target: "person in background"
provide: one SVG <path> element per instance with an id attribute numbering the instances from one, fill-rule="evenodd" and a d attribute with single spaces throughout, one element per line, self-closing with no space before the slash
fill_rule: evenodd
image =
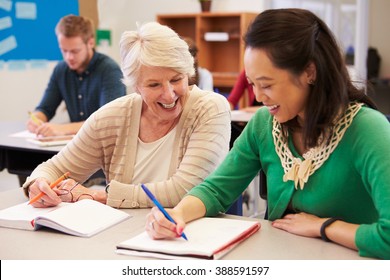
<path id="1" fill-rule="evenodd" d="M 188 44 L 190 53 L 191 53 L 194 58 L 195 75 L 191 80 L 190 78 L 190 82 L 191 86 L 193 84 L 197 85 L 200 89 L 210 91 L 214 91 L 213 84 L 213 78 L 211 72 L 207 69 L 199 66 L 198 63 L 198 49 L 195 43 L 192 39 L 188 37 L 184 37 L 183 40 Z"/>
<path id="2" fill-rule="evenodd" d="M 95 32 L 93 24 L 91 20 L 85 17 L 73 15 L 68 15 L 60 19 L 55 29 L 58 42 L 64 60 L 59 62 L 52 73 L 50 80 L 41 101 L 27 122 L 27 129 L 35 134 L 45 136 L 54 136 L 76 134 L 84 122 L 92 113 L 105 104 L 113 100 L 126 94 L 126 90 L 121 80 L 123 78 L 121 70 L 118 64 L 106 55 L 99 53 L 95 51 Z M 60 124 L 48 122 L 55 116 L 58 107 L 64 100 L 71 123 Z"/>
<path id="3" fill-rule="evenodd" d="M 233 110 L 237 107 L 240 100 L 245 93 L 246 92 L 248 93 L 249 103 L 250 105 L 241 109 L 244 111 L 250 112 L 254 112 L 258 109 L 259 109 L 262 104 L 263 103 L 256 101 L 255 96 L 252 85 L 249 83 L 245 73 L 244 69 L 239 75 L 239 76 L 235 83 L 233 88 L 228 97 L 228 101 L 232 110 Z"/>
<path id="4" fill-rule="evenodd" d="M 146 229 L 152 239 L 174 238 L 181 234 L 187 222 L 205 216 L 213 216 L 225 211 L 229 206 L 243 191 L 262 168 L 267 178 L 268 215 L 274 227 L 297 235 L 330 241 L 355 250 L 363 257 L 390 259 L 390 125 L 384 115 L 380 113 L 363 88 L 358 88 L 352 83 L 346 67 L 344 58 L 333 34 L 322 20 L 310 11 L 299 9 L 277 9 L 264 11 L 256 17 L 245 35 L 246 46 L 244 60 L 246 74 L 254 89 L 256 99 L 264 104 L 255 114 L 221 165 L 200 184 L 193 188 L 175 208 L 169 212 L 178 225 L 169 222 L 156 207 L 147 216 Z"/>
<path id="5" fill-rule="evenodd" d="M 42 191 L 46 194 L 32 206 L 37 207 L 45 207 L 57 205 L 62 201 L 73 202 L 83 199 L 93 199 L 117 208 L 132 208 L 149 207 L 153 205 L 141 188 L 143 182 L 165 207 L 174 207 L 190 189 L 199 183 L 222 162 L 229 149 L 230 131 L 230 110 L 226 98 L 221 95 L 199 89 L 196 85 L 189 86 L 188 80 L 194 75 L 194 60 L 188 49 L 188 45 L 172 29 L 155 22 L 150 22 L 138 27 L 137 31 L 127 31 L 122 34 L 120 45 L 121 66 L 124 76 L 124 82 L 133 93 L 116 99 L 102 107 L 90 116 L 70 143 L 52 158 L 38 166 L 27 179 L 23 187 L 30 199 Z M 104 190 L 89 189 L 79 184 L 100 168 L 104 171 L 108 185 Z M 48 185 L 66 172 L 70 172 L 71 178 L 63 181 L 57 188 L 50 189 Z"/>

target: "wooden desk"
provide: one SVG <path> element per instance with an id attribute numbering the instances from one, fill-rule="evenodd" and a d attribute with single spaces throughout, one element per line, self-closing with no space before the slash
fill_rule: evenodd
<path id="1" fill-rule="evenodd" d="M 0 260 L 24 260 L 35 259 L 44 260 L 48 259 L 61 260 L 77 260 L 81 259 L 96 260 L 102 260 L 115 259 L 119 260 L 136 259 L 142 259 L 133 257 L 115 254 L 115 249 L 117 244 L 143 231 L 147 214 L 151 209 L 140 209 L 132 210 L 123 210 L 134 216 L 129 219 L 90 238 L 77 237 L 46 229 L 41 229 L 37 231 L 28 231 L 4 228 L 0 228 Z M 358 256 L 357 252 L 332 243 L 325 242 L 319 239 L 301 237 L 273 228 L 269 221 L 261 220 L 261 230 L 242 243 L 226 255 L 223 259 L 262 260 L 282 260 L 295 259 L 299 260 L 312 259 L 318 260 L 325 259 L 364 259 Z M 0 193 L 0 209 L 8 207 L 27 200 L 20 189 L 16 189 Z M 241 217 L 224 215 L 224 217 L 250 219 Z"/>
<path id="2" fill-rule="evenodd" d="M 24 183 L 26 177 L 30 175 L 37 165 L 47 160 L 57 153 L 63 146 L 45 147 L 40 147 L 29 142 L 26 139 L 18 137 L 10 137 L 9 135 L 22 131 L 26 129 L 25 124 L 21 122 L 1 121 L 0 124 L 0 171 L 7 169 L 9 173 L 18 175 L 20 184 Z"/>

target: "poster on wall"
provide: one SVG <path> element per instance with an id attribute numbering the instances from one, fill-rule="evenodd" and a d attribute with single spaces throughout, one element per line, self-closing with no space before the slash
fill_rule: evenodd
<path id="1" fill-rule="evenodd" d="M 79 7 L 78 0 L 0 0 L 0 61 L 29 60 L 61 60 L 62 56 L 60 52 L 54 30 L 57 23 L 62 16 L 69 14 L 79 15 Z"/>

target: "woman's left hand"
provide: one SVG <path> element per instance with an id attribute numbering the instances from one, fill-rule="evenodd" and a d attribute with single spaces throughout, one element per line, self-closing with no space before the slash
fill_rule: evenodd
<path id="1" fill-rule="evenodd" d="M 58 188 L 54 189 L 63 202 L 74 202 L 78 201 L 82 199 L 94 199 L 93 192 L 89 189 L 85 187 L 78 182 L 72 179 L 70 179 L 63 181 L 63 182 Z"/>
<path id="2" fill-rule="evenodd" d="M 320 218 L 314 215 L 309 214 L 301 212 L 297 214 L 288 214 L 281 219 L 278 219 L 272 222 L 272 226 L 276 228 L 281 229 L 294 234 L 302 236 L 311 237 L 320 237 L 320 230 L 321 226 L 326 219 L 327 218 Z"/>

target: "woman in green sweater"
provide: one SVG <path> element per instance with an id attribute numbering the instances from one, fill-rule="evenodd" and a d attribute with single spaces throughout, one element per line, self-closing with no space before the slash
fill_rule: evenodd
<path id="1" fill-rule="evenodd" d="M 225 211 L 229 206 L 243 191 L 262 168 L 267 176 L 269 217 L 274 227 L 295 234 L 308 237 L 318 237 L 357 250 L 361 256 L 390 259 L 390 126 L 388 122 L 362 90 L 353 85 L 349 76 L 341 53 L 331 32 L 322 20 L 309 11 L 297 9 L 281 9 L 261 12 L 250 27 L 245 37 L 246 48 L 244 60 L 247 77 L 254 88 L 256 99 L 266 105 L 257 111 L 222 164 L 200 184 L 191 190 L 187 196 L 170 212 L 177 223 L 175 227 L 155 207 L 148 216 L 147 230 L 152 239 L 175 237 L 183 231 L 185 223 L 203 216 L 212 216 Z"/>

